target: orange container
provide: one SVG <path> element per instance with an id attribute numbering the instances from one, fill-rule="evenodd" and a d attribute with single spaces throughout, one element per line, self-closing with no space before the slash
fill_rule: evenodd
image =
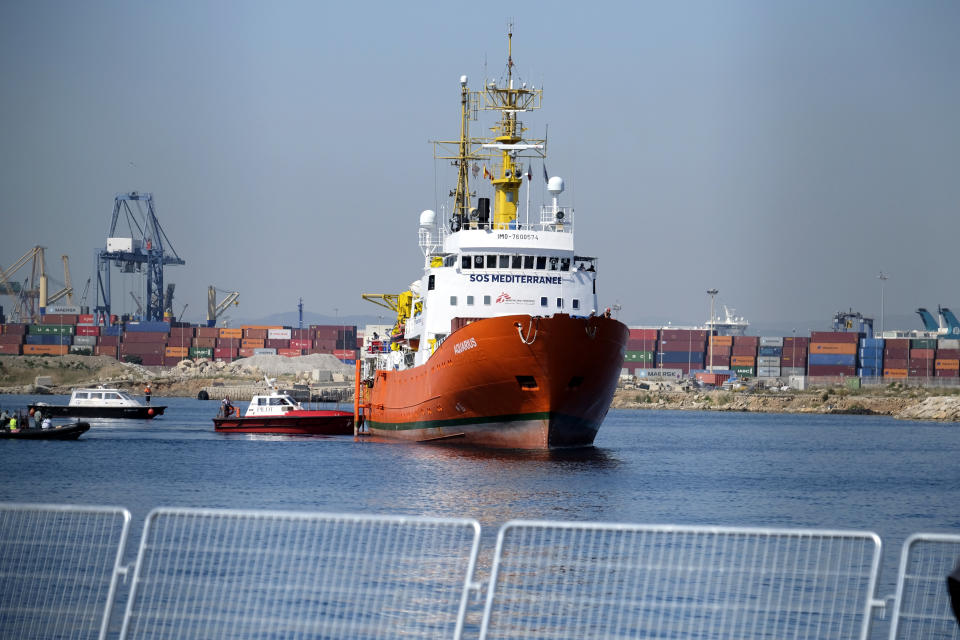
<path id="1" fill-rule="evenodd" d="M 234 339 L 243 339 L 243 330 L 239 328 L 221 328 L 219 331 L 219 338 Z"/>
<path id="2" fill-rule="evenodd" d="M 296 348 L 277 348 L 277 354 L 282 356 L 293 357 L 297 357 L 303 355 L 302 349 Z"/>
<path id="3" fill-rule="evenodd" d="M 936 359 L 935 362 L 935 370 L 956 370 L 960 369 L 960 359 Z"/>
<path id="4" fill-rule="evenodd" d="M 904 379 L 908 377 L 908 369 L 883 369 L 883 377 L 886 378 L 900 379 Z"/>
<path id="5" fill-rule="evenodd" d="M 65 345 L 36 345 L 24 344 L 21 352 L 25 355 L 67 355 L 70 346 Z"/>
<path id="6" fill-rule="evenodd" d="M 164 357 L 180 357 L 184 358 L 188 357 L 189 353 L 189 347 L 174 347 L 168 346 L 165 350 Z"/>
<path id="7" fill-rule="evenodd" d="M 715 346 L 733 346 L 733 336 L 712 336 L 712 343 Z M 709 346 L 711 339 L 708 335 L 707 343 Z"/>
<path id="8" fill-rule="evenodd" d="M 856 342 L 812 342 L 809 346 L 809 354 L 823 353 L 853 355 L 856 354 L 858 346 Z"/>
<path id="9" fill-rule="evenodd" d="M 241 348 L 251 349 L 260 348 L 264 347 L 264 339 L 255 339 L 247 338 L 242 340 Z"/>
<path id="10" fill-rule="evenodd" d="M 754 366 L 755 362 L 755 356 L 731 356 L 731 366 L 741 366 L 750 367 Z"/>

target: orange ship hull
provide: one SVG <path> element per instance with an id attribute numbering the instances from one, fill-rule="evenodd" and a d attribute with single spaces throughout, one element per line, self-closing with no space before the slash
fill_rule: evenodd
<path id="1" fill-rule="evenodd" d="M 590 446 L 608 410 L 622 366 L 628 332 L 627 327 L 614 319 L 602 317 L 576 318 L 560 314 L 547 318 L 516 315 L 478 320 L 449 335 L 425 365 L 401 371 L 378 370 L 366 395 L 370 403 L 365 425 L 372 435 L 416 441 L 436 441 L 454 444 L 504 448 L 541 449 Z"/>

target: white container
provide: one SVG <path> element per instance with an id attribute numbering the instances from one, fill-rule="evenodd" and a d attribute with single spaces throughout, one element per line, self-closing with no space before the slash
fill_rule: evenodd
<path id="1" fill-rule="evenodd" d="M 805 376 L 805 369 L 802 367 L 781 367 L 781 376 L 785 377 L 789 376 L 792 377 L 797 376 L 801 377 Z"/>
<path id="2" fill-rule="evenodd" d="M 135 241 L 131 238 L 116 237 L 107 239 L 107 252 L 132 252 L 136 249 L 140 249 L 140 240 Z"/>
<path id="3" fill-rule="evenodd" d="M 774 367 L 779 368 L 781 363 L 781 356 L 758 356 L 756 359 L 756 364 L 758 368 L 765 367 Z"/>
<path id="4" fill-rule="evenodd" d="M 773 368 L 774 367 L 759 368 L 758 366 L 757 373 L 757 377 L 780 377 L 781 373 L 781 369 L 779 367 Z"/>
<path id="5" fill-rule="evenodd" d="M 252 351 L 254 355 L 276 355 L 277 351 L 275 348 L 256 348 Z"/>
<path id="6" fill-rule="evenodd" d="M 268 329 L 268 339 L 273 340 L 291 340 L 291 329 Z"/>
<path id="7" fill-rule="evenodd" d="M 960 339 L 948 338 L 942 338 L 937 340 L 937 349 L 960 349 Z"/>
<path id="8" fill-rule="evenodd" d="M 783 346 L 783 337 L 759 337 L 759 346 Z"/>
<path id="9" fill-rule="evenodd" d="M 97 336 L 73 336 L 73 344 L 79 346 L 96 346 L 97 342 Z"/>

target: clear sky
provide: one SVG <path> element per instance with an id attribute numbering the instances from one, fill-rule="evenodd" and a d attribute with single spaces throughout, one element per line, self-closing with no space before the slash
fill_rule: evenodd
<path id="1" fill-rule="evenodd" d="M 204 319 L 207 285 L 241 291 L 241 317 L 252 318 L 295 309 L 299 296 L 310 313 L 377 314 L 360 292 L 400 292 L 422 273 L 416 228 L 420 210 L 439 209 L 456 177 L 447 163 L 434 161 L 431 140 L 457 137 L 459 76 L 467 74 L 473 88 L 504 69 L 507 20 L 515 22 L 514 57 L 520 77 L 544 88 L 544 109 L 523 118 L 537 136 L 549 125 L 548 171 L 566 181 L 565 202 L 576 207 L 578 253 L 600 256 L 600 304 L 622 304 L 621 318 L 629 323 L 703 323 L 709 312 L 708 288 L 758 327 L 826 328 L 834 312 L 849 308 L 880 316 L 880 271 L 890 274 L 884 290 L 887 329 L 898 315 L 916 329 L 915 307 L 960 306 L 957 260 L 960 241 L 960 2 L 831 1 L 400 3 L 8 0 L 0 4 L 0 264 L 5 268 L 35 244 L 47 247 L 48 270 L 59 272 L 61 254 L 68 254 L 77 291 L 93 273 L 95 247 L 104 247 L 116 192 L 152 191 L 161 223 L 185 266 L 167 268 L 166 281 L 177 283 L 175 311 L 192 322 Z M 132 311 L 131 283 L 114 271 L 114 312 Z M 534 206 L 546 195 L 541 182 L 534 181 Z"/>

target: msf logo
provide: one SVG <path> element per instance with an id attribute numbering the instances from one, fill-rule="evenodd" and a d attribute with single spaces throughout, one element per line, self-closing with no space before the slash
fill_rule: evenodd
<path id="1" fill-rule="evenodd" d="M 511 296 L 505 292 L 503 292 L 497 297 L 496 302 L 497 303 L 503 303 L 503 302 L 511 300 Z"/>

